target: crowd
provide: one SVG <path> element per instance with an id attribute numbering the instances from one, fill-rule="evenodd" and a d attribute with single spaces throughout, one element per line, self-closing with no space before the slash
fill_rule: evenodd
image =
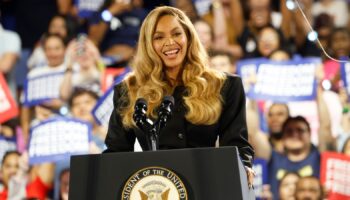
<path id="1" fill-rule="evenodd" d="M 104 77 L 108 69 L 132 68 L 129 64 L 134 55 L 140 27 L 143 20 L 152 8 L 161 5 L 171 5 L 184 11 L 192 21 L 202 43 L 208 54 L 211 67 L 228 73 L 238 74 L 237 62 L 245 59 L 264 58 L 278 62 L 284 62 L 299 58 L 316 57 L 322 60 L 315 73 L 317 93 L 313 101 L 316 111 L 315 122 L 306 116 L 300 116 L 301 104 L 293 102 L 276 102 L 266 99 L 248 99 L 246 112 L 249 140 L 255 150 L 255 157 L 267 161 L 268 179 L 261 194 L 261 199 L 327 199 L 328 190 L 319 180 L 320 175 L 321 153 L 327 151 L 338 152 L 350 157 L 350 108 L 347 90 L 341 78 L 341 65 L 338 60 L 347 59 L 350 54 L 350 36 L 349 3 L 345 0 L 184 0 L 158 1 L 128 0 L 71 1 L 67 0 L 47 1 L 43 0 L 0 0 L 0 75 L 4 77 L 13 97 L 17 103 L 19 110 L 19 116 L 0 122 L 0 140 L 16 140 L 16 146 L 0 153 L 0 200 L 28 198 L 49 199 L 68 199 L 69 181 L 69 161 L 45 162 L 29 165 L 29 147 L 31 128 L 49 119 L 60 117 L 79 119 L 91 125 L 91 141 L 89 145 L 89 154 L 100 153 L 106 149 L 104 142 L 107 132 L 107 127 L 97 121 L 91 112 L 106 89 Z M 57 97 L 38 103 L 25 103 L 28 97 L 26 80 L 39 78 L 48 74 L 62 74 L 57 82 Z M 93 11 L 87 12 L 82 2 L 88 2 L 96 7 Z M 252 78 L 247 84 L 255 83 L 256 79 Z M 50 86 L 43 84 L 42 88 Z"/>

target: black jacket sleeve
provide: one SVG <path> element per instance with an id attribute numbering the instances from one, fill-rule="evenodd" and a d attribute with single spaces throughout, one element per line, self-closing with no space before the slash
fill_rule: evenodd
<path id="1" fill-rule="evenodd" d="M 122 93 L 122 91 L 123 83 L 119 83 L 121 84 L 116 85 L 114 89 L 113 103 L 114 105 L 112 113 L 109 122 L 108 130 L 107 135 L 105 141 L 107 148 L 103 153 L 114 152 L 118 152 L 133 151 L 134 147 L 135 139 L 136 138 L 134 133 L 132 129 L 126 130 L 123 125 L 122 122 L 120 114 L 118 113 L 118 109 L 120 105 L 119 98 L 120 100 L 121 95 L 126 95 Z"/>
<path id="2" fill-rule="evenodd" d="M 238 76 L 228 75 L 227 79 L 223 87 L 222 92 L 222 96 L 224 101 L 222 114 L 220 118 L 220 128 L 219 132 L 220 136 L 220 146 L 237 146 L 241 158 L 244 165 L 248 167 L 252 167 L 252 163 L 254 155 L 254 151 L 252 147 L 248 141 L 248 135 L 246 122 L 245 95 L 242 82 Z"/>

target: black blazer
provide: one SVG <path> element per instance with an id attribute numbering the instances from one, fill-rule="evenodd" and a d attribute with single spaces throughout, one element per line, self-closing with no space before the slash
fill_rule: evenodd
<path id="1" fill-rule="evenodd" d="M 222 89 L 221 93 L 224 101 L 222 113 L 218 122 L 212 125 L 195 125 L 187 121 L 185 118 L 186 109 L 182 97 L 185 92 L 185 86 L 180 86 L 176 87 L 173 94 L 175 101 L 172 118 L 167 123 L 166 127 L 162 129 L 159 139 L 159 149 L 166 149 L 192 148 L 199 147 L 214 147 L 218 135 L 220 146 L 237 146 L 242 160 L 245 166 L 251 167 L 254 154 L 253 148 L 248 142 L 248 136 L 246 123 L 245 106 L 245 95 L 241 79 L 237 76 L 227 74 L 227 78 Z M 126 86 L 122 83 L 115 86 L 113 99 L 114 103 L 114 108 L 110 118 L 107 136 L 105 141 L 107 149 L 104 153 L 112 152 L 133 151 L 134 147 L 135 138 L 137 138 L 143 150 L 149 150 L 144 133 L 140 129 L 136 128 L 126 130 L 122 125 L 121 118 L 116 108 L 120 106 L 119 98 L 123 95 L 128 95 L 121 92 L 126 90 L 121 88 Z"/>

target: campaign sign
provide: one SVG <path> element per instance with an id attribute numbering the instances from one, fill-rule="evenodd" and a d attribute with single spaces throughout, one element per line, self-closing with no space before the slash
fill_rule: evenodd
<path id="1" fill-rule="evenodd" d="M 266 160 L 257 158 L 257 159 L 254 160 L 253 165 L 253 170 L 255 171 L 256 175 L 254 178 L 254 184 L 253 182 L 254 187 L 254 191 L 255 193 L 256 199 L 261 199 L 261 197 L 263 189 L 263 185 L 266 184 L 267 184 L 267 164 Z"/>
<path id="2" fill-rule="evenodd" d="M 4 77 L 2 73 L 0 73 L 0 123 L 4 122 L 18 115 L 18 109 L 17 105 L 15 101 L 11 95 L 10 91 Z"/>
<path id="3" fill-rule="evenodd" d="M 87 18 L 91 17 L 92 14 L 98 11 L 102 4 L 103 4 L 104 0 L 77 0 L 76 4 L 78 9 L 78 13 L 79 17 L 83 18 Z"/>
<path id="4" fill-rule="evenodd" d="M 111 114 L 114 107 L 113 105 L 114 85 L 115 85 L 121 82 L 124 78 L 130 71 L 130 69 L 126 69 L 122 74 L 117 77 L 112 85 L 106 92 L 98 101 L 92 111 L 92 114 L 98 124 L 107 127 L 108 125 Z"/>
<path id="5" fill-rule="evenodd" d="M 322 185 L 326 188 L 328 196 L 327 200 L 346 200 L 350 199 L 350 157 L 340 153 L 330 152 L 324 152 L 321 156 L 321 172 L 320 176 Z"/>
<path id="6" fill-rule="evenodd" d="M 258 69 L 259 63 L 266 62 L 269 60 L 262 58 L 258 58 L 256 59 L 251 59 L 241 60 L 237 62 L 237 74 L 241 77 L 244 87 L 244 89 L 246 92 L 250 90 L 253 85 L 254 85 L 256 81 L 256 77 Z"/>
<path id="7" fill-rule="evenodd" d="M 320 59 L 312 58 L 308 58 L 306 59 L 294 60 L 290 61 L 278 62 L 265 59 L 255 60 L 255 64 L 253 63 L 247 66 L 246 62 L 242 64 L 238 63 L 239 72 L 243 79 L 243 81 L 250 80 L 250 87 L 245 87 L 247 96 L 252 99 L 271 100 L 278 102 L 301 101 L 314 100 L 316 96 L 316 84 L 315 73 L 316 67 L 321 63 Z M 254 66 L 256 66 L 256 75 L 252 74 Z M 251 74 L 247 78 L 247 71 Z"/>
<path id="8" fill-rule="evenodd" d="M 107 127 L 108 125 L 109 119 L 111 115 L 114 105 L 113 107 L 113 103 L 114 87 L 111 87 L 98 101 L 92 111 L 93 116 L 98 124 Z"/>
<path id="9" fill-rule="evenodd" d="M 29 78 L 28 79 L 25 84 L 24 89 L 25 93 L 24 98 L 24 102 L 23 104 L 27 106 L 32 106 L 37 105 L 49 100 L 55 99 L 59 99 L 60 97 L 60 87 L 64 76 L 64 72 L 56 72 L 52 73 L 49 73 Z"/>
<path id="10" fill-rule="evenodd" d="M 344 84 L 344 86 L 348 95 L 350 95 L 350 62 L 342 62 L 341 65 L 340 69 L 341 71 L 341 77 Z"/>
<path id="11" fill-rule="evenodd" d="M 88 153 L 89 149 L 89 143 L 91 139 L 91 125 L 85 122 L 76 119 L 62 118 L 54 118 L 44 121 L 37 125 L 31 128 L 30 132 L 29 153 L 29 162 L 32 164 L 46 162 L 53 162 L 69 158 L 71 155 Z"/>
<path id="12" fill-rule="evenodd" d="M 16 139 L 15 137 L 9 138 L 4 137 L 0 135 L 0 164 L 2 160 L 4 155 L 7 151 L 12 151 L 16 150 Z"/>

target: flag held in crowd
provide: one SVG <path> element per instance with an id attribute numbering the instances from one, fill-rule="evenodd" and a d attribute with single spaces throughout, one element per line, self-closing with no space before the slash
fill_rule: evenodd
<path id="1" fill-rule="evenodd" d="M 29 162 L 33 164 L 45 162 L 53 162 L 68 158 L 72 155 L 79 154 L 84 154 L 88 153 L 89 149 L 89 143 L 91 139 L 91 125 L 85 122 L 75 119 L 64 118 L 58 117 L 60 118 L 54 118 L 44 121 L 37 125 L 31 128 L 30 134 L 29 149 Z"/>

